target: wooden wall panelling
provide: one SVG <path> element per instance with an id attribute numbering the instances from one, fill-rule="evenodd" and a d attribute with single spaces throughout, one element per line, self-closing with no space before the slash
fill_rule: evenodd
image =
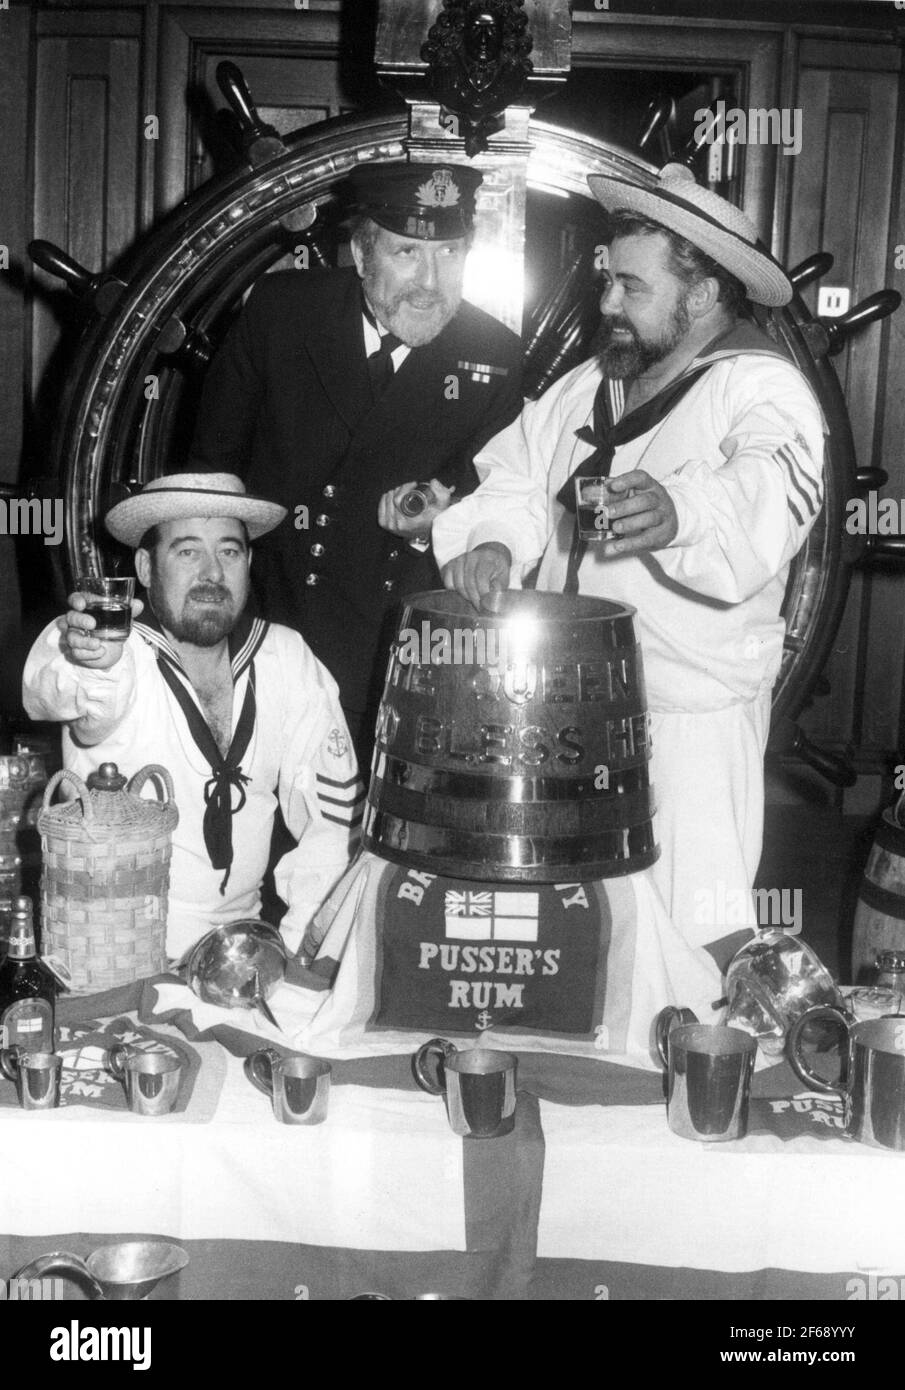
<path id="1" fill-rule="evenodd" d="M 0 481 L 14 483 L 19 478 L 23 440 L 22 404 L 24 400 L 25 354 L 25 317 L 23 291 L 27 276 L 25 246 L 29 238 L 28 179 L 29 174 L 28 131 L 30 100 L 29 66 L 31 14 L 25 6 L 0 12 L 0 176 L 0 242 L 9 265 L 0 271 L 0 370 L 5 408 L 0 411 Z M 0 533 L 0 643 L 5 653 L 11 650 L 21 624 L 21 609 L 16 540 Z M 7 660 L 0 675 L 0 707 L 11 708 L 19 702 Z"/>
<path id="2" fill-rule="evenodd" d="M 805 113 L 804 145 L 797 162 L 789 212 L 789 258 L 792 264 L 819 248 L 834 254 L 835 266 L 822 283 L 850 286 L 854 302 L 889 282 L 887 235 L 891 217 L 898 101 L 898 53 L 895 48 L 807 41 L 802 45 L 798 100 Z M 884 750 L 893 747 L 897 739 L 905 638 L 901 582 L 891 575 L 857 573 L 827 671 L 832 692 L 807 715 L 806 726 L 816 736 L 838 744 L 854 741 L 863 766 L 882 763 Z M 887 368 L 884 329 L 870 328 L 834 361 L 847 400 L 859 464 L 889 466 L 880 444 L 881 405 Z M 813 311 L 816 307 L 816 286 L 804 294 Z"/>
<path id="3" fill-rule="evenodd" d="M 25 317 L 23 291 L 28 271 L 25 247 L 30 237 L 30 210 L 28 206 L 30 85 L 29 76 L 31 15 L 26 7 L 0 11 L 0 221 L 0 246 L 5 248 L 10 266 L 0 272 L 0 365 L 6 409 L 0 412 L 0 481 L 13 482 L 18 478 L 22 443 L 22 415 L 18 407 L 23 398 L 24 346 Z"/>
<path id="4" fill-rule="evenodd" d="M 133 242 L 138 228 L 139 141 L 144 139 L 139 119 L 140 13 L 131 11 L 117 13 L 103 11 L 40 15 L 36 65 L 34 236 L 55 242 L 93 272 L 110 266 Z M 35 301 L 32 342 L 32 389 L 35 396 L 60 335 L 60 319 L 72 321 L 72 311 L 53 278 L 36 271 L 35 280 L 40 292 Z"/>
<path id="5" fill-rule="evenodd" d="M 573 14 L 573 63 L 619 66 L 625 68 L 699 69 L 707 71 L 739 71 L 742 106 L 775 107 L 781 104 L 783 32 L 780 26 L 750 24 L 734 26 L 699 20 L 626 20 L 603 11 L 595 14 Z M 777 151 L 771 147 L 752 145 L 743 151 L 742 205 L 777 255 L 784 249 L 773 242 L 773 215 Z"/>
<path id="6" fill-rule="evenodd" d="M 340 109 L 338 82 L 331 83 L 330 72 L 338 74 L 340 56 L 347 47 L 338 3 L 315 5 L 313 0 L 308 10 L 282 9 L 279 13 L 218 7 L 208 8 L 161 4 L 158 85 L 161 120 L 161 142 L 156 179 L 156 200 L 158 216 L 171 209 L 210 175 L 210 167 L 195 130 L 188 102 L 191 89 L 206 88 L 217 107 L 225 104 L 213 80 L 216 63 L 225 58 L 235 61 L 246 74 L 257 106 L 265 108 L 287 106 L 329 106 L 333 115 Z M 312 61 L 313 82 L 291 71 L 291 63 L 306 58 Z M 302 113 L 298 125 L 306 123 Z"/>

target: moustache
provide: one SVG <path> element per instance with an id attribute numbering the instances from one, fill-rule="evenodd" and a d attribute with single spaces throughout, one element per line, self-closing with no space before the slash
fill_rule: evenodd
<path id="1" fill-rule="evenodd" d="M 629 333 L 633 338 L 637 337 L 634 329 L 629 323 L 616 319 L 603 319 L 601 323 L 600 330 L 601 336 L 609 338 L 615 330 L 620 330 Z"/>

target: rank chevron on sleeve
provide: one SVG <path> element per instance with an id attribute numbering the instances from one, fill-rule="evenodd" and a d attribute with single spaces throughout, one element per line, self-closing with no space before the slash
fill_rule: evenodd
<path id="1" fill-rule="evenodd" d="M 317 773 L 316 778 L 318 800 L 323 818 L 351 829 L 362 822 L 366 790 L 360 777 L 356 775 L 342 781 Z"/>

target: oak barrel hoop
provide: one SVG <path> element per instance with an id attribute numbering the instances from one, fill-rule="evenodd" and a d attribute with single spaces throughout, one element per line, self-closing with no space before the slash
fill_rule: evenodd
<path id="1" fill-rule="evenodd" d="M 479 613 L 456 592 L 438 591 L 412 596 L 405 604 L 391 654 L 377 728 L 377 744 L 364 825 L 364 844 L 381 856 L 414 867 L 481 881 L 549 882 L 586 881 L 632 873 L 650 866 L 658 856 L 653 827 L 654 797 L 650 777 L 650 742 L 643 669 L 630 607 L 601 600 L 529 591 L 498 594 L 493 614 Z"/>

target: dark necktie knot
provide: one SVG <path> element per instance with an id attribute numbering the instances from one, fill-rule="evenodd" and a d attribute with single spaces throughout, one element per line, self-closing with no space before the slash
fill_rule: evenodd
<path id="1" fill-rule="evenodd" d="M 392 359 L 392 353 L 402 344 L 402 340 L 390 332 L 381 336 L 380 344 L 376 352 L 369 355 L 367 363 L 373 391 L 376 397 L 381 395 L 392 379 L 394 372 L 394 365 Z"/>

